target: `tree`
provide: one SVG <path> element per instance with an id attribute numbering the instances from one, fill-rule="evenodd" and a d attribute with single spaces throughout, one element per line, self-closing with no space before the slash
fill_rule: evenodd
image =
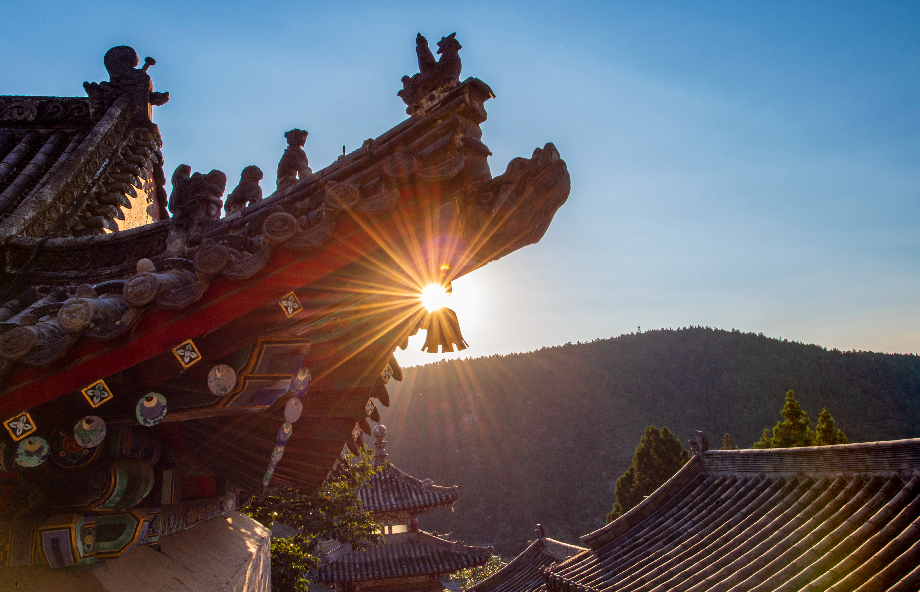
<path id="1" fill-rule="evenodd" d="M 722 440 L 722 444 L 719 450 L 734 450 L 739 449 L 733 443 L 731 436 L 727 433 L 724 433 Z"/>
<path id="2" fill-rule="evenodd" d="M 380 527 L 362 506 L 357 489 L 377 471 L 372 465 L 372 454 L 366 450 L 358 457 L 350 457 L 340 464 L 340 469 L 314 493 L 306 493 L 293 488 L 280 488 L 259 496 L 243 511 L 269 528 L 277 521 L 295 530 L 296 534 L 288 538 L 272 537 L 271 548 L 272 592 L 306 592 L 308 588 L 307 574 L 319 565 L 318 552 L 320 543 L 334 539 L 340 542 L 355 545 L 365 542 L 374 544 L 383 539 L 377 532 Z"/>
<path id="3" fill-rule="evenodd" d="M 501 570 L 507 563 L 502 561 L 501 557 L 493 554 L 486 564 L 476 567 L 467 568 L 454 573 L 449 576 L 449 580 L 459 584 L 463 592 L 476 585 Z"/>
<path id="4" fill-rule="evenodd" d="M 762 436 L 752 447 L 756 449 L 798 447 L 846 443 L 847 439 L 841 430 L 835 428 L 833 418 L 825 408 L 819 416 L 819 422 L 814 433 L 810 428 L 810 420 L 807 413 L 799 405 L 792 390 L 786 392 L 786 399 L 782 411 L 783 421 L 778 421 L 772 432 L 768 429 L 764 429 Z"/>
<path id="5" fill-rule="evenodd" d="M 650 425 L 646 429 L 634 454 L 632 464 L 626 472 L 617 479 L 615 490 L 616 499 L 613 507 L 606 518 L 608 524 L 638 504 L 675 474 L 690 458 L 690 453 L 683 446 L 678 438 L 666 427 L 660 429 Z"/>
<path id="6" fill-rule="evenodd" d="M 835 422 L 825 407 L 819 415 L 818 422 L 815 429 L 816 438 L 816 442 L 819 446 L 823 445 L 844 444 L 848 443 L 848 439 L 840 429 L 835 429 Z"/>

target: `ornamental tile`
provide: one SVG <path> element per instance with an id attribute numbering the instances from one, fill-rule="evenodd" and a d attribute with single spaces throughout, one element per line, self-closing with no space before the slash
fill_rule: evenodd
<path id="1" fill-rule="evenodd" d="M 5 421 L 4 426 L 7 430 L 14 441 L 19 441 L 28 436 L 36 431 L 36 425 L 27 411 L 20 414 Z"/>
<path id="2" fill-rule="evenodd" d="M 303 309 L 299 300 L 294 292 L 290 292 L 279 301 L 279 305 L 282 309 L 287 317 L 290 317 L 302 311 Z"/>
<path id="3" fill-rule="evenodd" d="M 99 406 L 113 398 L 113 394 L 104 381 L 100 379 L 80 391 L 94 409 Z"/>
<path id="4" fill-rule="evenodd" d="M 197 348 L 191 339 L 190 339 L 175 347 L 172 351 L 183 368 L 187 368 L 200 361 L 201 356 Z"/>

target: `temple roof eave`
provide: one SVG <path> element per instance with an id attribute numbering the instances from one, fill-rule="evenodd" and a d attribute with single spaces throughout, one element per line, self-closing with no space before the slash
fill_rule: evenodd
<path id="1" fill-rule="evenodd" d="M 491 556 L 491 547 L 479 547 L 448 541 L 426 532 L 412 532 L 395 535 L 386 535 L 386 543 L 367 547 L 362 551 L 352 549 L 349 545 L 342 545 L 323 558 L 316 575 L 317 580 L 326 583 L 350 583 L 422 576 L 438 576 L 485 564 Z"/>
<path id="2" fill-rule="evenodd" d="M 649 589 L 670 589 L 693 585 L 702 589 L 827 589 L 856 589 L 865 584 L 873 589 L 915 589 L 920 580 L 915 553 L 920 509 L 920 439 L 787 449 L 704 451 L 695 455 L 678 473 L 636 507 L 603 528 L 581 538 L 591 549 L 555 565 L 544 573 L 548 592 L 581 592 L 639 585 Z"/>
<path id="3" fill-rule="evenodd" d="M 375 514 L 394 513 L 418 513 L 425 510 L 452 505 L 458 499 L 458 490 L 456 486 L 448 487 L 434 485 L 430 480 L 422 481 L 403 472 L 389 461 L 379 472 L 374 474 L 370 481 L 361 488 L 358 493 L 365 509 Z"/>
<path id="4" fill-rule="evenodd" d="M 540 589 L 544 586 L 543 570 L 557 563 L 587 550 L 585 548 L 560 542 L 550 538 L 540 537 L 531 542 L 525 550 L 494 574 L 470 588 L 470 592 L 533 592 Z"/>

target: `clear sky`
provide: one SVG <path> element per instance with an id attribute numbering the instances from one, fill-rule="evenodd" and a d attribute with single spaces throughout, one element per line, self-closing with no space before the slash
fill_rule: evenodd
<path id="1" fill-rule="evenodd" d="M 433 42 L 454 31 L 462 45 L 463 75 L 484 79 L 495 91 L 483 129 L 495 176 L 503 172 L 508 161 L 552 140 L 568 163 L 573 191 L 540 244 L 524 249 L 455 282 L 452 298 L 472 356 L 519 351 L 649 329 L 700 325 L 754 332 L 841 349 L 920 353 L 920 3 L 772 2 L 572 3 L 534 2 L 296 2 L 10 3 L 0 21 L 0 94 L 83 95 L 82 82 L 107 80 L 101 57 L 113 45 L 126 44 L 159 62 L 151 70 L 156 90 L 171 92 L 171 101 L 153 114 L 164 136 L 167 176 L 182 162 L 200 171 L 225 170 L 233 187 L 243 166 L 255 164 L 266 170 L 265 193 L 270 193 L 286 130 L 299 126 L 311 131 L 306 149 L 314 171 L 405 119 L 400 77 L 417 71 L 413 40 L 419 30 Z M 404 366 L 439 359 L 419 352 L 420 340 L 398 356 Z"/>

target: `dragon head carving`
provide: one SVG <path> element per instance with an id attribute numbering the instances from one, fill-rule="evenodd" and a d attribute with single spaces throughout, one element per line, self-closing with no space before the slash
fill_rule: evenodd
<path id="1" fill-rule="evenodd" d="M 571 186 L 569 172 L 553 143 L 547 143 L 542 149 L 536 148 L 531 159 L 515 158 L 510 162 L 505 173 L 477 186 L 460 200 L 460 224 L 463 240 L 473 260 L 483 263 L 495 260 L 522 247 L 537 243 L 544 235 L 555 213 L 567 200 Z"/>

